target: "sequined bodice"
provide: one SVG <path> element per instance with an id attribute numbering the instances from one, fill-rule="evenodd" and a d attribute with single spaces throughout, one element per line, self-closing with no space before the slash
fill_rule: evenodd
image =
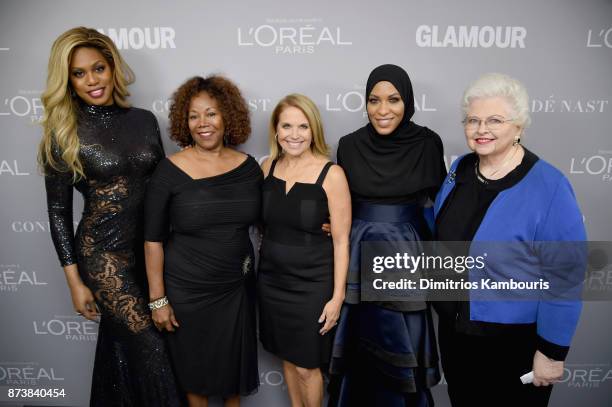
<path id="1" fill-rule="evenodd" d="M 157 164 L 164 156 L 157 121 L 151 112 L 135 108 L 81 106 L 78 118 L 79 155 L 86 177 L 73 184 L 71 173 L 48 170 L 45 179 L 51 233 L 62 266 L 76 264 L 83 282 L 91 291 L 101 315 L 92 381 L 91 406 L 141 405 L 146 406 L 179 406 L 181 403 L 163 340 L 153 325 L 145 296 L 145 269 L 143 251 L 143 204 L 146 185 Z M 72 204 L 74 188 L 80 191 L 84 199 L 84 212 L 75 236 L 73 229 Z"/>
<path id="2" fill-rule="evenodd" d="M 46 176 L 49 212 L 53 239 L 61 262 L 65 265 L 76 262 L 76 250 L 86 255 L 93 250 L 126 250 L 141 242 L 142 229 L 143 199 L 148 178 L 164 155 L 156 119 L 150 112 L 135 108 L 126 109 L 115 106 L 91 106 L 83 105 L 78 116 L 78 134 L 81 146 L 80 157 L 86 177 L 73 184 L 68 173 L 52 172 Z M 77 234 L 76 244 L 72 228 L 72 190 L 74 186 L 84 197 L 83 216 Z"/>

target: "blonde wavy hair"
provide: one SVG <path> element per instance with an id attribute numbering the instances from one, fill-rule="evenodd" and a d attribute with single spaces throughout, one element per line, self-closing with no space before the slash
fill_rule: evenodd
<path id="1" fill-rule="evenodd" d="M 282 111 L 289 107 L 294 107 L 300 110 L 307 118 L 312 134 L 312 138 L 311 149 L 313 153 L 328 157 L 330 149 L 325 140 L 323 127 L 320 113 L 315 103 L 305 95 L 295 93 L 286 96 L 279 101 L 272 113 L 269 125 L 269 135 L 270 157 L 275 160 L 280 156 L 282 149 L 276 137 L 277 130 L 276 129 L 278 125 Z"/>
<path id="2" fill-rule="evenodd" d="M 72 173 L 74 183 L 85 176 L 82 164 L 79 158 L 80 143 L 77 134 L 77 120 L 78 98 L 75 94 L 70 83 L 70 63 L 75 49 L 84 47 L 97 49 L 106 59 L 112 69 L 114 86 L 113 97 L 114 103 L 122 107 L 130 107 L 127 98 L 129 94 L 127 87 L 135 80 L 133 72 L 123 59 L 112 40 L 107 36 L 91 28 L 81 27 L 76 27 L 65 32 L 56 39 L 52 46 L 49 59 L 46 90 L 42 94 L 42 101 L 45 111 L 42 122 L 44 131 L 38 152 L 38 163 L 43 172 L 47 173 L 51 169 L 58 171 Z"/>

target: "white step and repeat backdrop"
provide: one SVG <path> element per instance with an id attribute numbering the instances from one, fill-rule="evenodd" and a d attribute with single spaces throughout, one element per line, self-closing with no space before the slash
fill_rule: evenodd
<path id="1" fill-rule="evenodd" d="M 533 124 L 524 137 L 524 145 L 562 170 L 571 180 L 582 208 L 591 240 L 612 240 L 612 105 L 612 2 L 608 0 L 476 1 L 321 1 L 139 1 L 0 1 L 0 239 L 0 405 L 19 405 L 7 397 L 7 387 L 65 388 L 64 399 L 32 399 L 27 405 L 87 405 L 97 325 L 74 316 L 63 275 L 50 241 L 42 178 L 36 169 L 35 156 L 42 129 L 37 123 L 43 113 L 40 96 L 45 84 L 47 59 L 52 41 L 65 30 L 78 25 L 92 26 L 112 37 L 137 75 L 137 81 L 131 88 L 133 105 L 153 111 L 159 119 L 168 153 L 177 150 L 166 137 L 169 95 L 189 76 L 222 73 L 240 85 L 252 111 L 253 135 L 243 149 L 258 158 L 266 155 L 266 123 L 276 102 L 287 93 L 300 92 L 312 97 L 322 112 L 328 141 L 335 149 L 339 138 L 364 124 L 364 85 L 371 68 L 389 62 L 405 67 L 413 80 L 417 112 L 413 120 L 438 132 L 444 141 L 447 163 L 465 151 L 459 104 L 463 89 L 480 74 L 493 71 L 510 74 L 525 82 L 532 99 Z M 553 392 L 551 406 L 609 406 L 612 402 L 612 303 L 605 302 L 586 303 L 562 381 Z M 261 388 L 257 394 L 244 400 L 246 406 L 287 406 L 286 389 L 278 360 L 261 350 L 260 355 Z M 439 406 L 449 406 L 444 382 L 433 390 Z M 74 218 L 78 221 L 81 204 L 77 201 Z"/>

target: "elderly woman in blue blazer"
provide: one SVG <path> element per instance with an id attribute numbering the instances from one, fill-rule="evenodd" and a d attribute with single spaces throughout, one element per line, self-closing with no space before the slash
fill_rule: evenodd
<path id="1" fill-rule="evenodd" d="M 563 258 L 565 262 L 555 272 L 562 273 L 560 280 L 581 282 L 584 252 L 578 243 L 586 240 L 582 216 L 569 182 L 561 172 L 521 145 L 524 129 L 530 124 L 528 95 L 523 85 L 515 79 L 499 74 L 486 74 L 471 84 L 465 92 L 462 105 L 466 140 L 472 153 L 461 157 L 454 162 L 435 202 L 436 238 L 441 241 L 472 241 L 470 253 L 475 245 L 490 242 L 508 242 L 500 256 L 489 256 L 485 270 L 505 282 L 528 274 L 528 265 L 538 265 Z M 525 300 L 476 300 L 473 292 L 469 301 L 441 302 L 436 304 L 439 320 L 439 340 L 442 362 L 452 406 L 491 405 L 547 406 L 552 384 L 561 378 L 565 360 L 581 311 L 579 298 L 529 298 Z M 533 370 L 533 383 L 523 384 L 519 377 Z"/>

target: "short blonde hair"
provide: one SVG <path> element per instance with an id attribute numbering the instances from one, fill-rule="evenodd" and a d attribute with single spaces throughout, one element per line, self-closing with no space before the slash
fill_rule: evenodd
<path id="1" fill-rule="evenodd" d="M 507 75 L 498 73 L 488 73 L 483 75 L 468 86 L 464 93 L 462 101 L 462 109 L 464 117 L 466 116 L 472 99 L 492 97 L 502 97 L 506 99 L 514 112 L 515 123 L 524 129 L 530 125 L 531 121 L 529 107 L 529 97 L 525 87 L 521 82 Z"/>
<path id="2" fill-rule="evenodd" d="M 272 113 L 269 125 L 269 135 L 270 157 L 273 159 L 278 159 L 282 151 L 280 144 L 278 143 L 276 135 L 277 131 L 276 129 L 280 119 L 280 115 L 287 107 L 294 107 L 300 110 L 306 117 L 311 129 L 313 142 L 310 147 L 313 153 L 328 157 L 330 149 L 325 140 L 323 127 L 321 117 L 319 110 L 313 101 L 305 95 L 295 93 L 286 96 L 279 101 Z"/>

